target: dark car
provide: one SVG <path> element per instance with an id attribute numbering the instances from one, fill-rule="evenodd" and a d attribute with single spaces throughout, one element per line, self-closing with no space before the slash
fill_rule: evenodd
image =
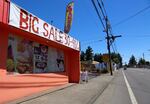
<path id="1" fill-rule="evenodd" d="M 127 70 L 127 65 L 125 65 L 124 68 L 124 70 Z"/>

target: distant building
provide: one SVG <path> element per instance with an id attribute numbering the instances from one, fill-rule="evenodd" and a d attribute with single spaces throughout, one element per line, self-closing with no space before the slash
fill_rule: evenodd
<path id="1" fill-rule="evenodd" d="M 104 63 L 100 63 L 96 61 L 81 61 L 81 70 L 83 71 L 84 70 L 93 71 L 97 71 L 98 72 L 103 70 L 107 70 L 107 64 L 103 62 Z"/>

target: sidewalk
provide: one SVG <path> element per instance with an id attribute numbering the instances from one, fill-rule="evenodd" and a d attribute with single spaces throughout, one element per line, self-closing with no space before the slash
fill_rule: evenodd
<path id="1" fill-rule="evenodd" d="M 63 73 L 57 73 L 34 74 L 11 74 L 7 75 L 6 73 L 1 76 L 0 77 L 0 95 L 1 101 L 0 99 L 0 104 L 6 104 L 8 102 L 12 101 L 16 99 L 19 99 L 23 97 L 32 95 L 48 89 L 52 89 L 68 84 L 68 76 L 67 76 Z"/>
<path id="2" fill-rule="evenodd" d="M 15 103 L 24 104 L 92 104 L 99 95 L 101 95 L 101 94 L 109 84 L 111 80 L 112 80 L 114 76 L 110 76 L 110 74 L 105 74 L 100 76 L 99 76 L 90 80 L 88 83 L 76 84 L 69 84 L 65 86 L 67 87 L 62 87 L 59 89 L 55 90 L 51 91 L 53 90 L 48 91 L 48 89 L 46 92 L 42 92 L 36 95 L 31 96 L 21 99 L 15 101 L 8 104 L 17 104 Z"/>

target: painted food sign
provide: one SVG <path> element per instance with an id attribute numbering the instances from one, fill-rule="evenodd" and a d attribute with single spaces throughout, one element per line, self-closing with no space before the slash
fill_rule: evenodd
<path id="1" fill-rule="evenodd" d="M 55 48 L 49 47 L 45 45 L 37 43 L 37 42 L 26 40 L 28 39 L 21 38 L 14 35 L 9 35 L 8 44 L 7 62 L 7 71 L 10 72 L 15 72 L 23 74 L 26 73 L 40 73 L 57 72 L 62 72 L 65 70 L 64 67 L 64 52 Z"/>

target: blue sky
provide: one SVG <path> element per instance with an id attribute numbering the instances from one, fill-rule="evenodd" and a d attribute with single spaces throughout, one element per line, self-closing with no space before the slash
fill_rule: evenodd
<path id="1" fill-rule="evenodd" d="M 148 51 L 150 48 L 150 44 L 149 46 L 150 40 L 150 9 L 147 10 L 138 15 L 131 19 L 121 24 L 116 26 L 115 24 L 132 15 L 141 10 L 149 5 L 150 5 L 150 0 L 103 0 L 108 16 L 112 26 L 114 36 L 115 35 L 122 35 L 122 37 L 117 39 L 115 43 L 116 45 L 115 49 L 121 54 L 124 60 L 124 62 L 128 62 L 128 61 L 132 54 L 136 57 L 137 61 L 144 53 L 146 60 L 150 61 L 150 51 Z M 103 29 L 97 15 L 91 2 L 91 0 L 74 0 L 75 3 L 74 8 L 74 14 L 72 26 L 71 30 L 69 34 L 80 41 L 81 43 L 81 50 L 86 51 L 84 50 L 88 47 L 86 46 L 91 46 L 95 54 L 96 53 L 105 53 L 107 52 L 105 36 L 107 35 L 103 32 Z M 31 0 L 19 0 L 12 0 L 12 2 L 16 3 L 16 4 L 37 16 L 50 24 L 53 19 L 53 25 L 58 28 L 62 30 L 63 30 L 65 17 L 66 5 L 72 0 Z M 103 40 L 104 41 L 97 41 L 99 40 Z"/>

